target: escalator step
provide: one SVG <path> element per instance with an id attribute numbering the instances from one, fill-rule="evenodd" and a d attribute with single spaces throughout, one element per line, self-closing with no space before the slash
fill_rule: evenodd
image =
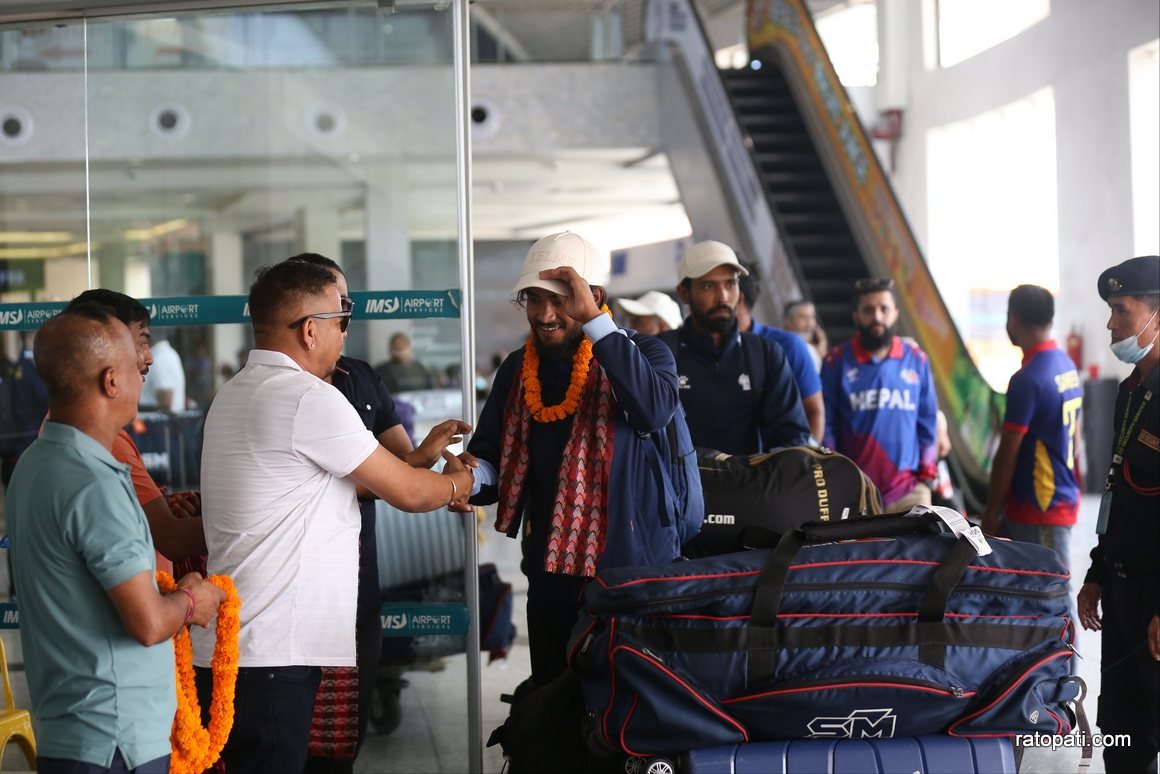
<path id="1" fill-rule="evenodd" d="M 738 112 L 747 115 L 759 115 L 783 113 L 797 116 L 798 112 L 795 104 L 788 95 L 781 95 L 758 92 L 739 94 L 735 93 L 731 95 L 731 101 Z"/>
<path id="2" fill-rule="evenodd" d="M 800 256 L 802 251 L 808 249 L 813 252 L 820 250 L 832 251 L 838 249 L 850 251 L 856 251 L 856 245 L 848 229 L 844 225 L 839 229 L 835 229 L 825 233 L 804 234 L 800 233 L 790 235 L 791 239 Z"/>
<path id="3" fill-rule="evenodd" d="M 808 277 L 822 279 L 832 278 L 842 280 L 849 279 L 850 285 L 859 278 L 865 276 L 865 270 L 859 254 L 852 255 L 848 253 L 836 252 L 799 259 L 803 274 Z"/>
<path id="4" fill-rule="evenodd" d="M 756 159 L 763 173 L 774 172 L 781 170 L 810 171 L 819 174 L 824 174 L 824 170 L 816 158 L 792 152 L 764 152 L 756 154 Z"/>
<path id="5" fill-rule="evenodd" d="M 848 228 L 844 214 L 831 209 L 808 212 L 798 212 L 780 213 L 779 218 L 783 226 L 793 234 L 804 234 L 813 233 L 819 230 L 841 229 L 848 233 Z"/>
<path id="6" fill-rule="evenodd" d="M 803 171 L 779 170 L 775 172 L 768 172 L 762 175 L 767 191 L 772 193 L 781 188 L 792 188 L 796 191 L 830 191 L 830 185 L 828 180 L 825 176 L 814 171 Z"/>

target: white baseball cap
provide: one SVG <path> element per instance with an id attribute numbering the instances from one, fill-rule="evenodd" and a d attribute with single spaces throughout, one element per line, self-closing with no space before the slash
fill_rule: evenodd
<path id="1" fill-rule="evenodd" d="M 567 283 L 556 280 L 547 280 L 539 278 L 539 272 L 562 267 L 571 267 L 591 286 L 605 286 L 610 273 L 610 254 L 578 234 L 571 232 L 561 232 L 544 237 L 533 244 L 525 258 L 521 275 L 513 290 L 513 294 L 535 286 L 566 297 L 571 296 L 571 288 Z"/>
<path id="2" fill-rule="evenodd" d="M 660 318 L 672 329 L 676 329 L 680 327 L 683 321 L 679 305 L 666 293 L 654 290 L 646 293 L 637 299 L 621 299 L 617 302 L 625 314 L 636 316 L 656 316 Z"/>
<path id="3" fill-rule="evenodd" d="M 742 266 L 734 250 L 724 243 L 711 240 L 706 240 L 693 245 L 686 249 L 678 265 L 678 284 L 686 279 L 697 279 L 707 274 L 718 266 L 728 265 L 736 268 L 741 276 L 748 276 L 749 272 Z"/>

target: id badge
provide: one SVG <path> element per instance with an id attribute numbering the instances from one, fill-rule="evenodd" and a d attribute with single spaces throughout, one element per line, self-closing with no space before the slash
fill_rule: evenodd
<path id="1" fill-rule="evenodd" d="M 1106 491 L 1101 495 L 1096 528 L 1096 535 L 1105 535 L 1108 523 L 1113 492 L 1111 491 Z"/>

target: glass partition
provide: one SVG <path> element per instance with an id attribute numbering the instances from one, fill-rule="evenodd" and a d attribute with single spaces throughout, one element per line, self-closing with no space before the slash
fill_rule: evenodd
<path id="1" fill-rule="evenodd" d="M 158 483 L 177 489 L 197 488 L 203 416 L 217 389 L 242 366 L 252 341 L 243 302 L 255 269 L 301 252 L 316 252 L 342 263 L 357 305 L 344 353 L 379 366 L 388 360 L 390 338 L 402 332 L 431 376 L 429 389 L 395 396 L 409 403 L 417 443 L 434 422 L 463 414 L 459 376 L 464 358 L 460 320 L 463 188 L 456 171 L 461 161 L 454 28 L 460 3 L 335 2 L 298 8 L 219 10 L 0 28 L 0 326 L 6 362 L 17 359 L 23 337 L 87 287 L 108 287 L 147 301 L 154 316 L 153 342 L 167 341 L 180 355 L 186 379 L 185 401 L 165 412 L 144 407 L 134 430 L 145 461 Z M 467 666 L 467 595 L 474 591 L 475 547 L 466 545 L 461 516 L 444 513 L 434 517 L 380 518 L 380 540 L 397 552 L 439 541 L 439 560 L 410 562 L 405 576 L 380 572 L 383 598 L 409 611 L 449 613 L 444 628 L 389 627 L 374 723 L 379 732 L 363 748 L 356 771 L 467 771 L 479 768 L 468 727 L 473 673 Z M 412 669 L 425 669 L 421 679 L 403 678 Z"/>

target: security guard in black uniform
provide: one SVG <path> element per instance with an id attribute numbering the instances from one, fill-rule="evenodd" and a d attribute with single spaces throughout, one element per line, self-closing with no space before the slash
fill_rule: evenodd
<path id="1" fill-rule="evenodd" d="M 1097 523 L 1098 543 L 1091 553 L 1092 563 L 1076 602 L 1081 623 L 1087 629 L 1102 630 L 1102 680 L 1097 722 L 1103 734 L 1129 734 L 1130 746 L 1103 747 L 1106 772 L 1156 772 L 1160 740 L 1160 367 L 1160 256 L 1135 257 L 1101 273 L 1097 290 L 1110 307 L 1111 348 L 1119 359 L 1137 367 L 1120 385 L 1115 410 L 1113 455 Z M 1102 621 L 1098 607 L 1102 601 Z"/>

